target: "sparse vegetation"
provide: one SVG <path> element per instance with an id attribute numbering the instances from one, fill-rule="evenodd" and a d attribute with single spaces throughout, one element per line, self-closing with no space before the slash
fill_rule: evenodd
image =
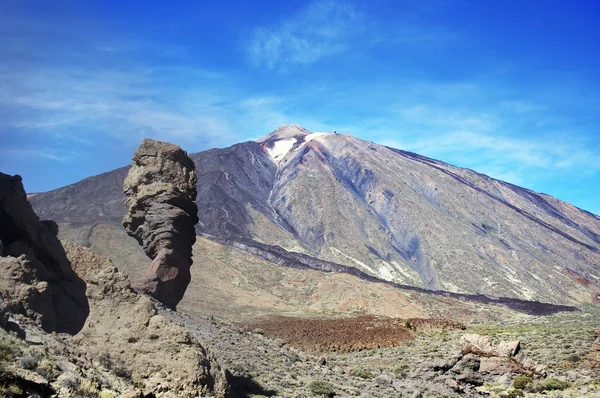
<path id="1" fill-rule="evenodd" d="M 99 396 L 100 392 L 96 383 L 92 381 L 88 380 L 82 380 L 77 391 L 76 396 L 83 398 L 96 398 Z"/>
<path id="2" fill-rule="evenodd" d="M 533 380 L 530 376 L 524 375 L 520 375 L 515 378 L 515 379 L 513 383 L 513 387 L 518 390 L 524 390 L 527 385 L 528 384 L 533 382 Z"/>
<path id="3" fill-rule="evenodd" d="M 25 393 L 23 389 L 19 386 L 15 384 L 11 384 L 9 385 L 4 387 L 0 387 L 0 391 L 3 395 L 1 396 L 10 397 L 21 397 Z"/>
<path id="4" fill-rule="evenodd" d="M 59 386 L 68 389 L 78 390 L 78 389 L 80 385 L 80 377 L 77 375 L 73 373 L 67 372 L 68 373 L 64 373 L 58 377 L 57 382 Z"/>
<path id="5" fill-rule="evenodd" d="M 315 380 L 310 383 L 309 388 L 311 393 L 318 396 L 324 396 L 328 397 L 333 396 L 335 392 L 332 384 L 328 382 L 319 380 Z"/>
<path id="6" fill-rule="evenodd" d="M 30 350 L 25 352 L 21 358 L 19 358 L 19 366 L 24 369 L 31 370 L 35 370 L 38 365 L 44 354 L 36 350 Z"/>
<path id="7" fill-rule="evenodd" d="M 371 379 L 375 377 L 375 374 L 370 369 L 366 368 L 357 368 L 352 371 L 352 374 L 357 377 L 359 377 L 363 379 Z"/>
<path id="8" fill-rule="evenodd" d="M 514 388 L 508 391 L 507 396 L 509 398 L 514 398 L 523 397 L 524 395 L 524 394 L 523 390 Z"/>
<path id="9" fill-rule="evenodd" d="M 39 362 L 35 371 L 47 380 L 52 381 L 56 379 L 60 373 L 55 362 L 48 359 L 44 359 Z"/>
<path id="10" fill-rule="evenodd" d="M 13 360 L 16 351 L 17 351 L 15 346 L 4 340 L 0 340 L 0 362 L 5 362 Z"/>
<path id="11" fill-rule="evenodd" d="M 410 369 L 408 365 L 403 365 L 398 367 L 397 367 L 392 370 L 393 374 L 394 374 L 398 377 L 403 378 L 407 377 L 409 369 Z"/>
<path id="12" fill-rule="evenodd" d="M 540 385 L 542 390 L 542 391 L 563 390 L 564 390 L 570 387 L 572 383 L 552 377 L 551 377 L 542 381 Z"/>
<path id="13" fill-rule="evenodd" d="M 572 362 L 577 362 L 581 360 L 581 359 L 580 355 L 576 354 L 574 354 L 567 357 L 567 361 Z"/>
<path id="14" fill-rule="evenodd" d="M 130 371 L 122 362 L 118 361 L 113 361 L 111 368 L 114 374 L 120 377 L 130 379 L 131 377 L 131 373 Z"/>

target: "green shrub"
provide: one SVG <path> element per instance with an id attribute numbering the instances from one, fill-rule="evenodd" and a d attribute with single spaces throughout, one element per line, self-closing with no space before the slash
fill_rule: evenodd
<path id="1" fill-rule="evenodd" d="M 60 373 L 55 362 L 47 359 L 43 359 L 38 365 L 35 371 L 47 380 L 52 381 L 56 379 Z"/>
<path id="2" fill-rule="evenodd" d="M 370 370 L 366 368 L 357 368 L 359 369 L 355 369 L 352 371 L 352 375 L 365 379 L 371 379 L 375 377 L 374 373 Z"/>
<path id="3" fill-rule="evenodd" d="M 511 389 L 510 391 L 509 389 L 507 396 L 508 398 L 512 398 L 523 397 L 524 395 L 524 394 L 523 390 L 519 389 Z"/>
<path id="4" fill-rule="evenodd" d="M 523 390 L 527 384 L 532 383 L 533 379 L 529 376 L 524 375 L 520 375 L 515 378 L 515 379 L 513 383 L 513 388 Z"/>
<path id="5" fill-rule="evenodd" d="M 38 364 L 39 360 L 40 359 L 30 353 L 25 353 L 19 360 L 19 367 L 23 369 L 32 370 L 36 368 Z"/>
<path id="6" fill-rule="evenodd" d="M 570 387 L 572 383 L 555 378 L 547 378 L 541 382 L 541 387 L 543 391 L 558 390 L 564 390 Z"/>
<path id="7" fill-rule="evenodd" d="M 402 365 L 400 366 L 395 368 L 391 371 L 398 377 L 405 378 L 408 376 L 408 372 L 410 369 L 408 365 Z"/>
<path id="8" fill-rule="evenodd" d="M 325 396 L 329 397 L 334 395 L 334 389 L 332 384 L 328 382 L 324 381 L 315 380 L 310 383 L 309 388 L 312 394 L 320 396 Z"/>
<path id="9" fill-rule="evenodd" d="M 0 340 L 0 362 L 5 361 L 12 361 L 16 352 L 16 350 L 14 346 L 7 342 L 3 340 Z"/>
<path id="10" fill-rule="evenodd" d="M 76 390 L 78 390 L 80 385 L 81 380 L 80 380 L 79 376 L 73 373 L 68 372 L 63 374 L 57 379 L 57 381 L 58 385 L 64 388 Z"/>

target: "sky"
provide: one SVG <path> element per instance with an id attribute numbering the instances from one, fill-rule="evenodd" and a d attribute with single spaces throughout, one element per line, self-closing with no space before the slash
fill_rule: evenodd
<path id="1" fill-rule="evenodd" d="M 144 136 L 177 144 L 190 153 L 256 139 L 285 124 L 297 123 L 312 131 L 337 131 L 392 147 L 411 151 L 548 194 L 600 215 L 600 2 L 593 0 L 480 0 L 266 1 L 66 1 L 0 0 L 0 172 L 22 175 L 27 192 L 48 191 L 127 164 Z"/>

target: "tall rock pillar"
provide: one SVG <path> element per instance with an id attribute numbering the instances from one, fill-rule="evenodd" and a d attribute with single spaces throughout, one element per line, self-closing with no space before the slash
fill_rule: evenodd
<path id="1" fill-rule="evenodd" d="M 192 247 L 196 239 L 194 226 L 198 222 L 196 200 L 196 189 L 197 177 L 194 164 L 185 151 L 173 144 L 148 139 L 144 139 L 134 155 L 130 171 L 124 182 L 124 191 L 127 197 L 126 202 L 127 212 L 122 223 L 127 233 L 138 241 L 147 255 L 154 261 L 143 277 L 131 283 L 135 289 L 154 297 L 170 308 L 174 309 L 183 296 L 191 278 L 190 269 L 192 262 Z"/>

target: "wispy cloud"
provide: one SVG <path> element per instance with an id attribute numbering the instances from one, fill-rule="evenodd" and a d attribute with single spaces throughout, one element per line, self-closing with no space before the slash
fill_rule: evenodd
<path id="1" fill-rule="evenodd" d="M 24 74 L 14 71 L 0 79 L 4 84 L 9 79 L 23 83 L 16 85 L 7 84 L 0 94 L 0 103 L 4 108 L 7 115 L 0 124 L 3 130 L 17 129 L 24 134 L 42 134 L 59 138 L 69 135 L 74 139 L 101 135 L 122 142 L 136 141 L 145 136 L 167 140 L 191 142 L 201 139 L 215 139 L 228 132 L 228 128 L 219 116 L 223 111 L 214 107 L 206 112 L 194 113 L 191 104 L 187 107 L 174 103 L 174 97 L 165 96 L 165 92 L 152 85 L 160 79 L 149 72 L 127 73 L 105 71 L 101 74 L 81 69 L 73 71 L 46 69 L 36 75 Z M 210 90 L 205 90 L 204 95 L 210 96 Z M 178 92 L 171 92 L 175 97 Z"/>
<path id="2" fill-rule="evenodd" d="M 249 46 L 249 54 L 253 63 L 257 66 L 264 66 L 270 69 L 283 68 L 291 64 L 310 64 L 322 58 L 338 54 L 350 48 L 352 39 L 362 32 L 364 28 L 364 14 L 352 4 L 329 0 L 322 0 L 311 3 L 296 14 L 282 20 L 274 25 L 256 28 Z"/>
<path id="3" fill-rule="evenodd" d="M 321 60 L 345 53 L 354 55 L 365 51 L 372 47 L 382 46 L 397 51 L 398 47 L 406 49 L 441 47 L 457 41 L 460 36 L 442 26 L 414 18 L 414 13 L 411 5 L 402 5 L 403 12 L 385 21 L 379 20 L 372 14 L 373 9 L 364 5 L 358 6 L 354 2 L 334 0 L 315 0 L 293 14 L 273 23 L 258 27 L 254 31 L 247 49 L 251 62 L 258 67 L 265 67 L 270 70 L 286 71 L 291 67 L 311 64 Z"/>
<path id="4" fill-rule="evenodd" d="M 0 158 L 5 157 L 10 157 L 19 158 L 24 160 L 39 159 L 47 159 L 62 163 L 69 163 L 73 158 L 81 156 L 81 154 L 73 153 L 69 153 L 62 151 L 56 151 L 52 149 L 44 148 L 46 149 L 26 148 L 0 148 Z"/>
<path id="5" fill-rule="evenodd" d="M 540 139 L 512 138 L 465 131 L 458 131 L 453 133 L 439 135 L 409 142 L 400 142 L 393 140 L 383 140 L 382 144 L 441 158 L 452 159 L 459 162 L 460 166 L 471 165 L 475 163 L 493 165 L 496 170 L 515 170 L 527 167 L 543 170 L 545 169 L 557 172 L 568 169 L 577 169 L 584 173 L 595 173 L 600 171 L 600 155 L 588 149 L 586 143 L 555 139 L 550 141 Z"/>
<path id="6" fill-rule="evenodd" d="M 595 145 L 589 138 L 560 132 L 536 123 L 550 112 L 547 105 L 528 99 L 501 100 L 466 107 L 460 103 L 438 103 L 434 106 L 426 104 L 415 104 L 401 107 L 397 112 L 396 122 L 404 132 L 396 139 L 388 132 L 380 142 L 385 145 L 415 152 L 462 166 L 517 184 L 531 185 L 537 180 L 573 174 L 582 177 L 600 174 L 600 155 L 593 149 Z"/>

